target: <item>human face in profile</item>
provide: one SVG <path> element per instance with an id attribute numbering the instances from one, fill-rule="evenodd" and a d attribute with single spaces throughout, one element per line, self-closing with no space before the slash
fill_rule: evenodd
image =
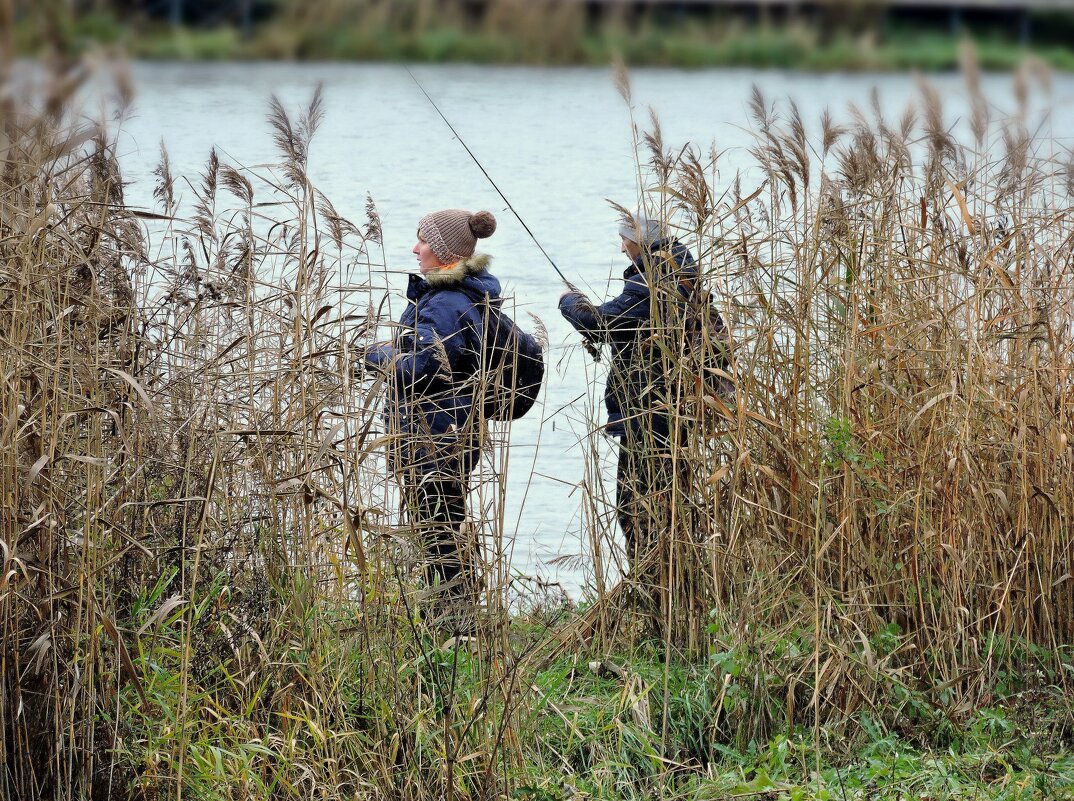
<path id="1" fill-rule="evenodd" d="M 419 270 L 422 275 L 426 275 L 444 266 L 434 252 L 429 244 L 419 234 L 417 241 L 412 250 L 412 252 L 416 257 L 419 264 Z"/>

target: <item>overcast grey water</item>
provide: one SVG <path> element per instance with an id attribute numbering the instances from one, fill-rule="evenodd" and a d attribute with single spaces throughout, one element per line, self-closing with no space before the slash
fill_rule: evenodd
<path id="1" fill-rule="evenodd" d="M 556 311 L 562 284 L 542 254 L 401 66 L 348 64 L 135 64 L 136 102 L 117 139 L 129 202 L 150 209 L 160 142 L 167 144 L 173 172 L 196 182 L 212 147 L 233 165 L 254 167 L 279 161 L 266 119 L 272 93 L 296 116 L 323 83 L 327 115 L 310 151 L 310 178 L 345 217 L 364 224 L 367 195 L 371 196 L 383 222 L 385 269 L 378 277 L 398 316 L 407 274 L 417 267 L 411 249 L 418 219 L 428 211 L 448 207 L 492 210 L 499 222 L 497 233 L 480 247 L 493 257 L 492 269 L 516 300 L 521 324 L 533 328 L 524 310 L 541 318 L 549 333 L 547 386 L 543 404 L 513 426 L 505 517 L 513 570 L 559 582 L 573 595 L 580 596 L 591 573 L 582 528 L 584 442 L 592 419 L 603 421 L 600 388 L 604 374 L 577 345 L 579 340 Z M 625 263 L 616 232 L 617 216 L 605 199 L 636 206 L 639 190 L 629 112 L 607 69 L 423 66 L 412 69 L 560 269 L 598 300 L 618 292 Z M 650 105 L 659 116 L 666 144 L 677 149 L 692 141 L 704 156 L 713 144 L 719 154 L 719 184 L 726 187 L 740 174 L 745 194 L 761 182 L 748 150 L 752 142 L 748 102 L 755 83 L 774 102 L 797 101 L 810 134 L 817 135 L 822 110 L 829 107 L 837 122 L 850 120 L 849 103 L 867 110 L 874 88 L 886 113 L 895 119 L 918 93 L 914 77 L 894 74 L 820 74 L 741 70 L 637 70 L 631 74 L 636 120 L 646 125 Z M 1056 148 L 1069 151 L 1074 120 L 1074 75 L 1052 77 L 1050 127 Z M 946 119 L 956 128 L 964 125 L 968 105 L 962 81 L 956 74 L 931 77 L 944 99 Z M 982 82 L 998 117 L 1014 109 L 1010 75 L 991 75 Z M 607 464 L 613 456 L 613 444 L 602 440 L 598 449 Z M 579 557 L 551 564 L 558 556 Z"/>

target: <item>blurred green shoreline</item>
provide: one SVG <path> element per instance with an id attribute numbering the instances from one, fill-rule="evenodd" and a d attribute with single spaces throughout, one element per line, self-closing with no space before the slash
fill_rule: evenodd
<path id="1" fill-rule="evenodd" d="M 512 65 L 604 65 L 619 57 L 628 65 L 679 68 L 747 67 L 834 71 L 947 70 L 957 68 L 965 35 L 929 28 L 905 26 L 856 34 L 846 31 L 822 32 L 801 22 L 778 25 L 750 24 L 741 20 L 687 24 L 671 29 L 657 27 L 625 28 L 586 32 L 524 29 L 495 33 L 453 25 L 403 31 L 379 26 L 296 24 L 275 20 L 256 26 L 247 36 L 237 27 L 171 26 L 156 22 L 133 27 L 110 13 L 93 13 L 68 22 L 61 34 L 75 50 L 104 46 L 118 48 L 131 57 L 149 60 L 212 61 L 232 60 L 457 63 Z M 1052 42 L 1026 47 L 996 28 L 972 36 L 980 67 L 991 70 L 1011 70 L 1031 56 L 1058 70 L 1074 71 L 1074 47 Z M 23 56 L 41 53 L 44 36 L 26 20 L 15 25 L 16 48 Z M 1059 19 L 1059 28 L 1074 27 L 1074 22 Z"/>

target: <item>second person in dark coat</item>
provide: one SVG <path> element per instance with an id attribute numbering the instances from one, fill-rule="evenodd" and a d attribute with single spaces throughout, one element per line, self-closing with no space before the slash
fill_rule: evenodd
<path id="1" fill-rule="evenodd" d="M 677 317 L 672 309 L 689 301 L 696 276 L 696 263 L 687 248 L 674 238 L 664 234 L 658 221 L 638 212 L 620 226 L 621 250 L 632 262 L 624 273 L 622 293 L 597 306 L 581 292 L 569 291 L 560 296 L 559 308 L 564 317 L 591 342 L 611 345 L 611 359 L 604 399 L 608 417 L 606 432 L 619 440 L 616 505 L 617 517 L 626 542 L 628 562 L 632 572 L 637 574 L 640 561 L 653 545 L 662 513 L 669 508 L 670 498 L 665 497 L 671 481 L 670 431 L 671 419 L 664 369 L 657 340 L 661 309 L 668 311 L 667 320 Z"/>

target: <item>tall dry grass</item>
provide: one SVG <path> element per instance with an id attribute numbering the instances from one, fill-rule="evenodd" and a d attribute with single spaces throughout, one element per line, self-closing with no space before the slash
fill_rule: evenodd
<path id="1" fill-rule="evenodd" d="M 677 288 L 655 281 L 653 345 L 670 380 L 660 402 L 676 415 L 670 489 L 651 509 L 664 533 L 651 556 L 660 576 L 605 597 L 577 626 L 609 643 L 645 632 L 618 613 L 642 596 L 661 611 L 664 647 L 688 653 L 732 653 L 753 672 L 753 691 L 731 728 L 746 740 L 795 723 L 849 722 L 862 710 L 893 723 L 906 718 L 908 693 L 922 690 L 956 717 L 990 698 L 999 677 L 1034 671 L 1073 639 L 1071 401 L 1074 396 L 1071 155 L 1031 123 L 1032 64 L 1016 74 L 1014 114 L 1002 117 L 982 94 L 970 52 L 966 71 L 970 113 L 961 142 L 936 90 L 922 81 L 920 98 L 897 120 L 886 119 L 875 96 L 872 109 L 851 109 L 849 125 L 838 125 L 825 113 L 816 137 L 793 102 L 781 112 L 756 92 L 752 104 L 755 170 L 718 194 L 721 154 L 665 144 L 656 119 L 636 135 L 643 200 L 699 255 L 703 288 L 712 293 L 731 332 L 735 392 L 722 392 L 697 378 L 707 356 L 688 344 L 682 319 L 666 314 Z M 602 509 L 601 466 L 593 461 L 589 486 L 597 491 L 589 507 Z M 596 558 L 609 561 L 610 532 L 598 542 Z M 608 515 L 590 522 L 611 529 Z"/>
<path id="2" fill-rule="evenodd" d="M 0 190 L 2 438 L 0 623 L 3 627 L 0 798 L 488 798 L 501 792 L 515 735 L 519 689 L 515 648 L 526 649 L 541 632 L 509 636 L 501 483 L 483 479 L 473 536 L 488 544 L 484 623 L 470 649 L 441 650 L 437 633 L 421 621 L 420 548 L 414 533 L 399 525 L 396 493 L 384 471 L 380 380 L 356 373 L 356 349 L 372 341 L 380 321 L 380 227 L 374 206 L 361 226 L 342 218 L 306 176 L 307 157 L 324 109 L 319 92 L 296 117 L 274 100 L 268 117 L 281 158 L 277 169 L 252 171 L 223 162 L 213 151 L 200 177 L 180 184 L 162 147 L 154 211 L 132 209 L 124 202 L 121 168 L 106 126 L 80 127 L 75 94 L 90 71 L 80 62 L 55 62 L 44 96 L 5 93 L 3 182 Z"/>
<path id="3" fill-rule="evenodd" d="M 1070 165 L 1019 117 L 993 121 L 971 75 L 971 143 L 951 136 L 936 94 L 924 86 L 921 110 L 895 122 L 862 111 L 844 128 L 825 118 L 816 142 L 795 108 L 780 117 L 756 97 L 758 177 L 717 194 L 718 153 L 701 156 L 664 143 L 657 126 L 639 136 L 649 200 L 699 256 L 702 288 L 714 296 L 732 337 L 734 394 L 700 380 L 707 355 L 688 345 L 679 306 L 657 292 L 655 350 L 669 378 L 665 402 L 677 414 L 670 501 L 652 509 L 661 526 L 650 586 L 603 584 L 589 611 L 547 640 L 544 622 L 520 626 L 507 613 L 513 599 L 501 486 L 485 465 L 472 524 L 487 546 L 485 613 L 475 647 L 444 649 L 421 619 L 420 559 L 381 463 L 380 383 L 353 375 L 354 351 L 377 335 L 382 259 L 375 208 L 359 226 L 342 218 L 309 181 L 304 166 L 324 109 L 318 96 L 295 117 L 276 103 L 269 112 L 281 159 L 277 170 L 252 172 L 211 157 L 184 201 L 163 151 L 154 211 L 129 209 L 108 129 L 83 124 L 72 103 L 86 65 L 57 58 L 43 96 L 3 93 L 0 195 L 0 415 L 2 693 L 0 798 L 490 798 L 512 793 L 530 770 L 585 770 L 539 740 L 548 719 L 573 720 L 537 685 L 534 671 L 555 652 L 620 652 L 648 632 L 631 611 L 656 609 L 664 687 L 623 689 L 627 714 L 650 734 L 638 759 L 670 772 L 704 771 L 723 741 L 751 742 L 798 723 L 845 732 L 864 710 L 887 726 L 911 725 L 915 697 L 953 717 L 985 700 L 1003 671 L 1025 673 L 1071 639 L 1070 524 Z M 678 656 L 708 654 L 706 693 L 688 756 L 676 751 L 668 676 Z M 594 462 L 587 497 L 597 568 L 605 568 L 614 547 Z M 493 459 L 506 460 L 501 429 Z"/>

